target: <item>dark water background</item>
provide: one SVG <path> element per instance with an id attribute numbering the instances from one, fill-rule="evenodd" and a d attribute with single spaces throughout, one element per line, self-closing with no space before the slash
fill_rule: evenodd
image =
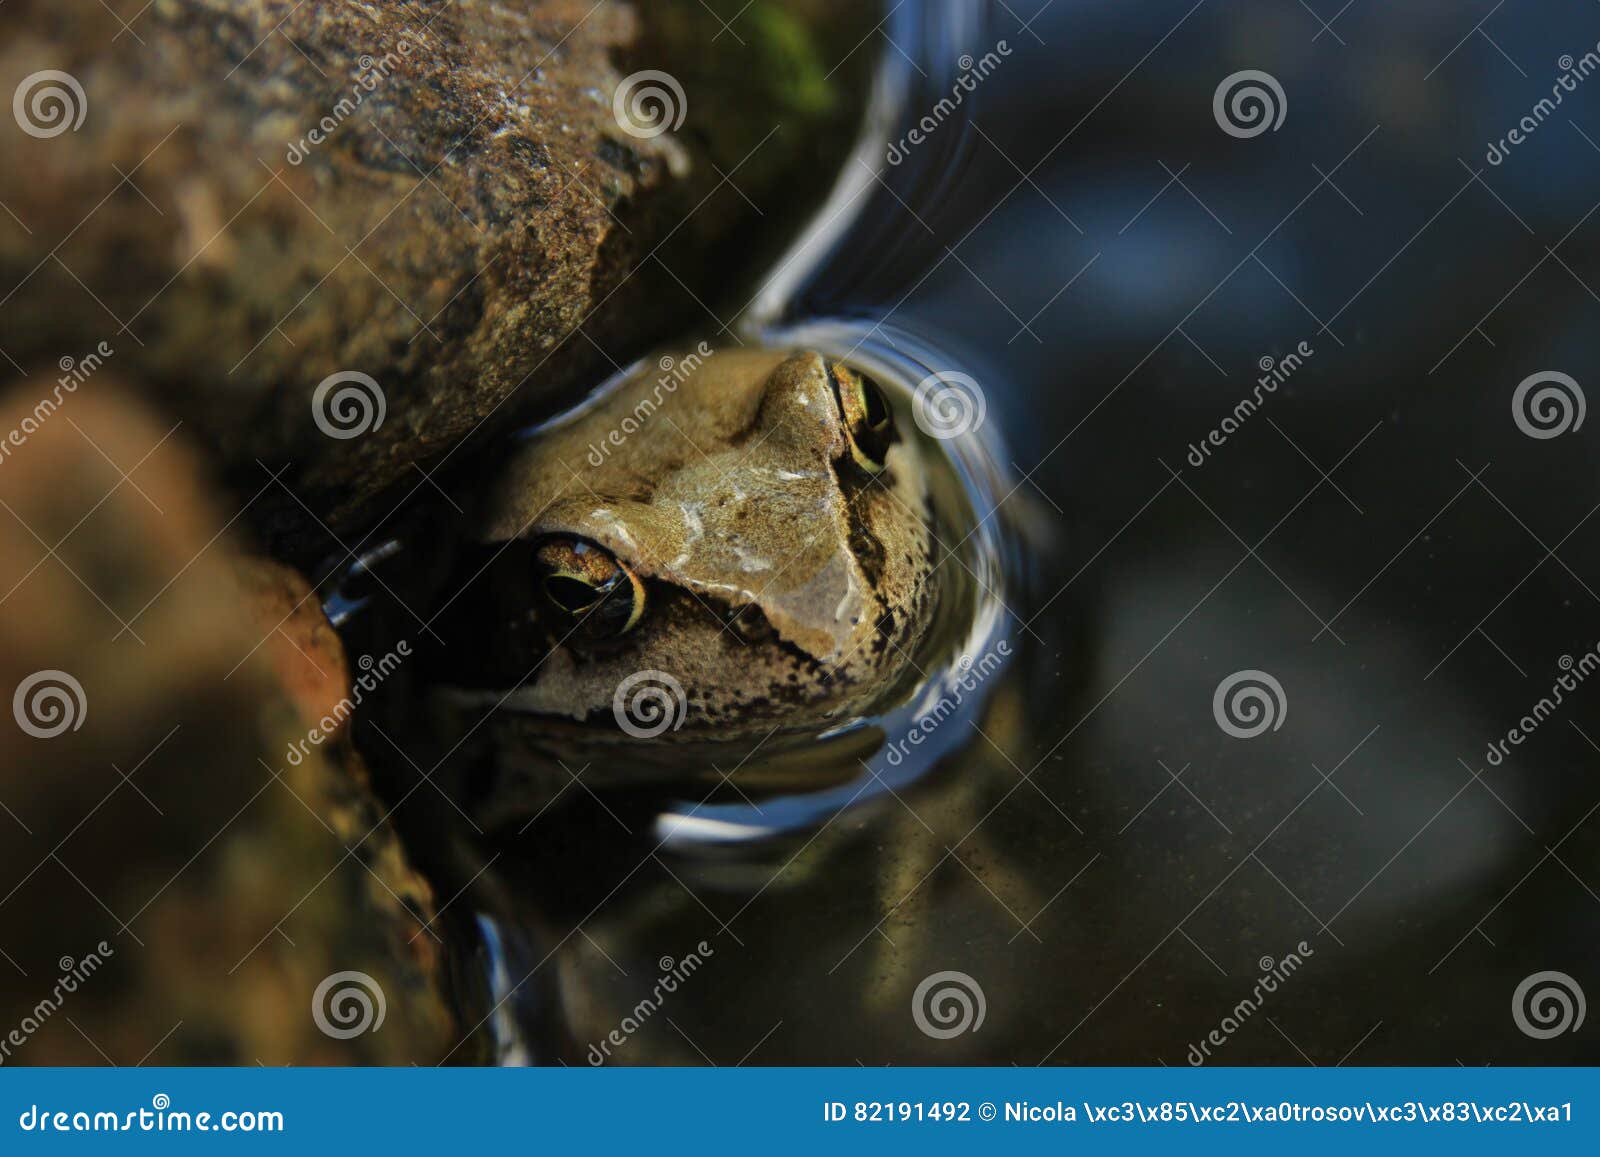
<path id="1" fill-rule="evenodd" d="M 1600 6 L 1540 0 L 1458 3 L 1021 0 L 926 37 L 922 12 L 903 6 L 859 49 L 925 70 L 906 108 L 917 119 L 948 91 L 962 52 L 981 57 L 1003 39 L 1011 53 L 901 166 L 882 166 L 862 222 L 794 311 L 879 326 L 872 340 L 930 344 L 979 382 L 1011 475 L 993 519 L 1029 545 L 1004 594 L 1018 648 L 956 753 L 896 793 L 874 792 L 782 838 L 727 847 L 658 846 L 655 801 L 572 798 L 492 851 L 467 939 L 488 938 L 462 965 L 500 970 L 475 1005 L 513 1058 L 579 1063 L 650 994 L 663 968 L 701 951 L 700 968 L 608 1050 L 618 1063 L 1180 1063 L 1292 952 L 1299 968 L 1211 1049 L 1218 1063 L 1572 1064 L 1600 1059 L 1595 1022 L 1547 1040 L 1519 1030 L 1512 995 L 1526 976 L 1553 969 L 1600 995 L 1600 681 L 1580 687 L 1497 765 L 1485 755 L 1600 638 L 1600 487 L 1590 423 L 1553 438 L 1528 437 L 1513 418 L 1513 391 L 1532 373 L 1557 370 L 1591 386 L 1600 299 L 1600 76 L 1584 81 L 1496 166 L 1485 155 L 1600 38 Z M 1212 111 L 1218 83 L 1244 68 L 1270 72 L 1287 96 L 1281 127 L 1244 140 L 1223 133 Z M 1269 672 L 1283 688 L 1280 726 L 1249 740 L 1230 737 L 1212 714 L 1218 684 L 1242 669 Z M 911 1014 L 917 984 L 940 971 L 961 971 L 984 995 L 983 1025 L 945 1040 L 926 1035 Z M 1304 344 L 1313 352 L 1234 433 L 1195 465 L 1189 454 L 1253 390 L 1261 363 Z"/>

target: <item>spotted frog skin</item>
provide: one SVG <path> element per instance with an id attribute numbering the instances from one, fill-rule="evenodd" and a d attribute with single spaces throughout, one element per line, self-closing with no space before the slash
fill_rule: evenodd
<path id="1" fill-rule="evenodd" d="M 503 709 L 618 728 L 618 686 L 641 671 L 667 675 L 682 691 L 681 723 L 660 732 L 663 741 L 763 735 L 775 728 L 827 728 L 866 713 L 892 690 L 915 685 L 915 657 L 939 598 L 927 480 L 928 450 L 912 424 L 870 377 L 816 353 L 702 347 L 690 354 L 647 364 L 575 415 L 537 433 L 515 453 L 491 490 L 481 537 L 514 560 L 501 623 L 532 671 L 500 704 Z"/>

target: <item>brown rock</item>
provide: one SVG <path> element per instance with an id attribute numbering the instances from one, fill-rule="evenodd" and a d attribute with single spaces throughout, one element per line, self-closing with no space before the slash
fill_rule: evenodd
<path id="1" fill-rule="evenodd" d="M 845 57 L 866 14 L 842 3 L 724 5 L 733 27 L 707 52 L 721 22 L 696 1 L 664 5 L 624 66 L 612 56 L 636 37 L 632 10 L 590 0 L 468 0 L 322 4 L 283 0 L 163 0 L 119 15 L 99 0 L 11 0 L 0 8 L 0 91 L 42 99 L 19 121 L 0 119 L 0 337 L 7 359 L 37 369 L 106 344 L 118 372 L 186 419 L 252 492 L 261 480 L 252 459 L 296 462 L 289 479 L 316 517 L 346 525 L 369 498 L 486 421 L 573 396 L 669 332 L 743 304 L 726 261 L 782 242 L 786 212 L 826 188 L 855 114 L 836 91 L 859 75 L 868 53 Z M 620 129 L 611 100 L 625 67 L 682 71 L 688 108 L 679 132 L 645 139 Z M 382 393 L 384 420 L 358 438 L 325 437 L 313 419 L 315 389 L 332 374 L 365 373 Z M 817 42 L 789 8 L 847 13 Z M 49 89 L 65 97 L 76 130 L 49 119 Z M 39 73 L 65 71 L 83 95 Z M 828 78 L 835 57 L 850 63 Z"/>
<path id="2" fill-rule="evenodd" d="M 307 728 L 336 712 L 350 693 L 350 674 L 339 637 L 322 612 L 320 603 L 302 575 L 289 567 L 267 559 L 250 557 L 234 559 L 234 574 L 243 596 L 241 607 L 251 631 L 267 641 L 263 649 L 281 689 L 289 696 Z"/>
<path id="3" fill-rule="evenodd" d="M 257 622 L 262 607 L 297 603 L 306 589 L 294 575 L 238 560 L 184 431 L 154 421 L 106 373 L 57 399 L 51 383 L 33 381 L 0 397 L 0 687 L 0 829 L 0 1059 L 7 1063 L 427 1063 L 457 1045 L 430 889 L 410 868 L 348 745 L 337 740 L 288 755 L 309 726 L 299 717 L 341 694 L 345 663 L 332 633 L 317 627 L 308 612 L 280 613 L 282 633 Z M 361 973 L 386 1003 L 382 1027 L 343 1039 L 324 1033 L 312 1011 L 314 994 L 327 977 Z M 317 659 L 327 679 L 294 678 L 295 709 L 275 669 L 294 667 L 274 645 L 286 638 Z M 339 1007 L 329 993 L 324 1020 L 340 1030 Z M 241 568 L 258 613 L 247 613 Z"/>

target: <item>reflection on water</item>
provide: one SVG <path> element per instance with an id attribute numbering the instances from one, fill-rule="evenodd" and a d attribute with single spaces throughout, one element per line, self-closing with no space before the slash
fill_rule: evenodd
<path id="1" fill-rule="evenodd" d="M 1475 19 L 1449 5 L 1355 7 L 1326 32 L 1282 5 L 1058 5 L 974 22 L 975 5 L 903 7 L 888 24 L 876 130 L 882 137 L 951 90 L 961 58 L 1008 40 L 1007 62 L 897 166 L 863 147 L 810 242 L 782 262 L 740 334 L 849 356 L 910 391 L 937 370 L 972 377 L 987 408 L 978 430 L 946 442 L 969 513 L 945 563 L 972 599 L 917 696 L 811 747 L 788 738 L 647 788 L 603 791 L 569 775 L 533 820 L 492 831 L 472 809 L 492 779 L 493 751 L 424 713 L 428 687 L 395 683 L 383 730 L 407 737 L 403 758 L 369 735 L 364 748 L 403 791 L 435 765 L 450 794 L 407 831 L 451 902 L 464 1004 L 481 1032 L 459 1058 L 588 1064 L 600 1043 L 608 1063 L 1184 1063 L 1212 1030 L 1215 1063 L 1567 1063 L 1597 1059 L 1590 1033 L 1532 1040 L 1508 1008 L 1524 976 L 1559 969 L 1600 993 L 1600 837 L 1593 698 L 1581 693 L 1500 767 L 1482 755 L 1600 635 L 1592 459 L 1578 439 L 1527 439 L 1506 413 L 1515 383 L 1548 364 L 1581 376 L 1600 262 L 1583 222 L 1600 158 L 1573 129 L 1600 123 L 1600 88 L 1479 184 L 1462 165 L 1528 105 L 1517 74 L 1595 37 L 1552 8 L 1497 22 L 1493 37 L 1519 66 L 1459 42 Z M 1289 96 L 1280 131 L 1248 141 L 1218 133 L 1210 107 L 1218 79 L 1247 67 L 1269 67 Z M 1282 726 L 1245 741 L 1212 716 L 1217 685 L 1244 670 L 1268 671 L 1285 691 Z M 397 530 L 401 573 L 449 570 L 451 531 L 422 509 Z M 977 1029 L 945 1035 L 918 990 L 937 973 L 959 973 Z M 1305 344 L 1314 351 L 1240 423 L 1234 410 L 1272 360 Z M 1230 416 L 1236 427 L 1195 467 L 1186 453 Z M 1293 975 L 1257 1001 L 1256 984 L 1293 957 Z M 376 612 L 351 619 L 350 630 L 386 630 Z M 665 985 L 690 952 L 700 965 Z"/>

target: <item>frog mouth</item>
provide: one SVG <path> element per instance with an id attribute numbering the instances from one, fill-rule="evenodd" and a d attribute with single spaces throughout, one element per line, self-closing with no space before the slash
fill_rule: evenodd
<path id="1" fill-rule="evenodd" d="M 749 700 L 746 719 L 708 719 L 693 684 L 649 666 L 634 637 L 624 636 L 588 645 L 580 652 L 565 645 L 570 626 L 536 614 L 525 619 L 526 646 L 498 665 L 514 683 L 508 687 L 477 659 L 460 677 L 440 686 L 440 693 L 456 708 L 508 716 L 536 718 L 569 734 L 589 732 L 606 745 L 648 742 L 681 747 L 700 742 L 728 747 L 747 733 L 768 736 L 776 732 L 814 735 L 871 717 L 882 704 L 903 698 L 921 677 L 917 657 L 921 639 L 897 639 L 902 624 L 889 609 L 879 615 L 871 648 L 893 658 L 889 665 L 872 667 L 870 680 L 849 665 L 849 654 L 819 658 L 783 634 L 760 607 L 715 595 L 699 596 L 659 583 L 647 582 L 658 619 L 648 630 L 672 635 L 686 624 L 719 640 L 725 637 L 764 654 L 768 662 L 779 656 L 824 693 L 808 692 L 805 687 L 778 688 L 771 700 Z M 606 692 L 574 708 L 562 696 L 597 667 Z"/>

